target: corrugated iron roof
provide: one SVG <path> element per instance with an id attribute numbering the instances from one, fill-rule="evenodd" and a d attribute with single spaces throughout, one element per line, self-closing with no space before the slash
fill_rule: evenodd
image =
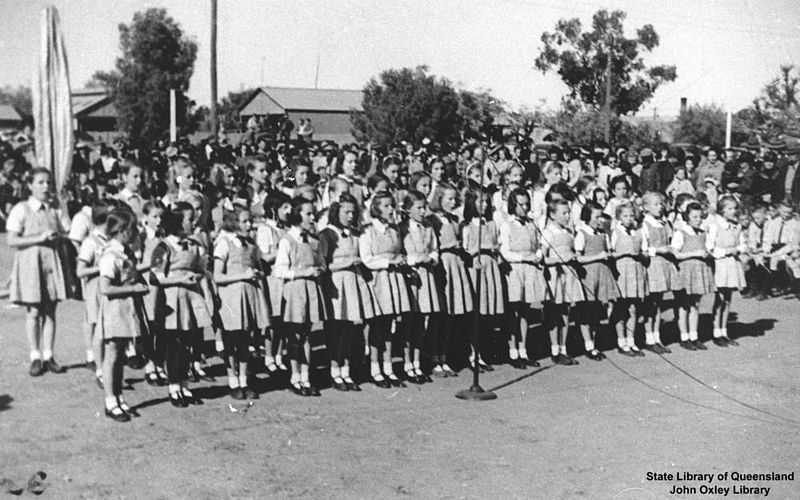
<path id="1" fill-rule="evenodd" d="M 5 104 L 0 104 L 0 120 L 5 121 L 22 121 L 22 119 L 15 109 L 11 105 Z"/>
<path id="2" fill-rule="evenodd" d="M 93 88 L 89 89 L 78 89 L 71 92 L 72 111 L 73 115 L 77 115 L 88 109 L 89 109 L 100 103 L 108 97 L 107 90 L 100 88 Z"/>
<path id="3" fill-rule="evenodd" d="M 362 110 L 363 91 L 358 90 L 314 89 L 278 87 L 261 87 L 262 90 L 286 110 L 348 111 L 351 109 Z"/>

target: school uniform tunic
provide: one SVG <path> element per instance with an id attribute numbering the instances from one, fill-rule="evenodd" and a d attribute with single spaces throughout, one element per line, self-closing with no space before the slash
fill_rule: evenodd
<path id="1" fill-rule="evenodd" d="M 648 245 L 649 262 L 647 266 L 647 273 L 648 293 L 660 293 L 669 292 L 681 288 L 677 268 L 672 258 L 664 255 L 658 255 L 654 252 L 656 248 L 669 246 L 672 230 L 667 220 L 659 220 L 648 214 L 644 218 L 642 226 Z"/>
<path id="2" fill-rule="evenodd" d="M 465 265 L 464 258 L 465 254 L 461 246 L 460 230 L 457 221 L 454 216 L 447 215 L 443 213 L 436 213 L 432 219 L 432 224 L 438 236 L 441 265 L 438 272 L 438 284 L 444 295 L 446 311 L 448 315 L 460 315 L 474 311 L 474 306 L 472 288 L 473 286 Z"/>
<path id="3" fill-rule="evenodd" d="M 102 339 L 121 338 L 133 339 L 147 334 L 147 317 L 141 295 L 132 296 L 110 297 L 106 295 L 100 295 L 96 332 Z M 110 240 L 104 251 L 99 263 L 100 277 L 109 279 L 111 284 L 117 286 L 124 286 L 142 283 L 141 276 L 136 270 L 136 260 L 133 254 L 125 249 L 123 245 L 116 240 Z"/>
<path id="4" fill-rule="evenodd" d="M 529 261 L 538 255 L 540 262 L 542 257 L 537 228 L 533 222 L 527 219 L 522 220 L 515 216 L 511 216 L 499 227 L 499 247 L 501 256 L 510 264 L 506 275 L 507 295 L 509 303 L 526 303 L 539 309 L 548 295 L 543 265 L 524 261 Z"/>
<path id="5" fill-rule="evenodd" d="M 746 287 L 746 281 L 743 266 L 739 256 L 723 255 L 734 248 L 741 252 L 746 252 L 747 244 L 742 228 L 739 224 L 729 222 L 720 218 L 716 223 L 710 226 L 706 242 L 706 246 L 714 258 L 714 272 L 715 284 L 717 288 L 727 288 L 740 290 Z"/>
<path id="6" fill-rule="evenodd" d="M 220 304 L 219 311 L 219 317 L 222 328 L 227 331 L 254 330 L 262 330 L 268 326 L 270 313 L 266 297 L 265 279 L 254 279 L 247 280 L 241 280 L 226 284 L 216 286 Z M 252 239 L 239 236 L 226 232 L 221 234 L 217 239 L 214 246 L 214 259 L 222 263 L 225 274 L 241 274 L 249 270 L 259 270 L 261 257 L 259 248 Z"/>
<path id="7" fill-rule="evenodd" d="M 706 259 L 694 258 L 679 261 L 679 275 L 683 292 L 690 295 L 703 295 L 715 291 L 715 283 L 714 274 Z M 674 232 L 671 245 L 678 252 L 691 252 L 701 250 L 706 250 L 706 232 L 702 230 L 696 230 L 687 224 Z"/>
<path id="8" fill-rule="evenodd" d="M 619 288 L 607 261 L 597 261 L 581 265 L 583 269 L 582 280 L 587 301 L 598 302 L 605 304 L 617 300 L 620 296 Z M 597 231 L 582 222 L 577 227 L 575 242 L 575 248 L 576 252 L 588 257 L 595 256 L 603 252 L 609 252 L 610 240 L 605 232 Z"/>
<path id="9" fill-rule="evenodd" d="M 611 247 L 612 251 L 635 255 L 621 257 L 616 260 L 617 276 L 617 283 L 619 287 L 621 297 L 631 299 L 643 299 L 647 294 L 647 282 L 646 269 L 643 263 L 643 252 L 647 247 L 647 242 L 642 231 L 638 229 L 630 229 L 618 224 L 612 235 Z"/>
<path id="10" fill-rule="evenodd" d="M 256 242 L 260 250 L 262 255 L 270 255 L 277 252 L 279 243 L 286 234 L 286 230 L 278 225 L 274 220 L 267 219 L 264 224 L 258 226 L 256 232 Z M 282 305 L 283 301 L 283 294 L 284 280 L 274 274 L 275 269 L 274 264 L 265 265 L 267 294 L 271 313 L 273 317 L 282 317 L 283 311 Z"/>
<path id="11" fill-rule="evenodd" d="M 376 315 L 377 305 L 371 289 L 364 276 L 362 264 L 330 272 L 323 281 L 323 291 L 328 305 L 329 319 L 338 321 L 361 322 L 372 318 Z M 349 230 L 330 225 L 320 232 L 320 244 L 321 252 L 328 265 L 340 265 L 355 258 L 359 258 L 359 245 L 358 238 Z"/>
<path id="12" fill-rule="evenodd" d="M 148 320 L 153 323 L 156 319 L 156 304 L 160 297 L 163 304 L 163 290 L 157 285 L 157 281 L 152 274 L 152 270 L 148 271 L 146 282 L 147 282 L 150 289 L 149 293 L 143 297 L 143 300 Z M 143 241 L 140 245 L 142 249 L 141 262 L 145 264 L 152 265 L 152 258 L 155 250 L 164 240 L 148 227 L 145 227 L 144 237 Z"/>
<path id="13" fill-rule="evenodd" d="M 573 264 L 567 263 L 560 263 L 547 266 L 549 296 L 546 301 L 556 304 L 574 304 L 587 300 L 577 270 Z M 552 222 L 542 231 L 542 247 L 544 257 L 554 259 L 562 259 L 574 254 L 574 237 L 572 231 Z"/>
<path id="14" fill-rule="evenodd" d="M 199 282 L 189 286 L 184 285 L 164 287 L 155 304 L 156 321 L 163 329 L 170 330 L 187 331 L 211 326 L 213 311 L 210 306 L 210 298 L 205 296 L 202 288 Z M 175 236 L 167 236 L 153 252 L 152 263 L 154 269 L 162 273 L 169 278 L 186 276 L 192 274 L 201 274 L 205 272 L 200 246 L 194 241 L 188 238 L 179 238 Z"/>
<path id="15" fill-rule="evenodd" d="M 415 311 L 425 314 L 435 313 L 441 311 L 443 299 L 432 269 L 438 263 L 439 257 L 435 235 L 433 229 L 429 226 L 421 224 L 412 220 L 408 220 L 408 230 L 403 239 L 403 245 L 407 258 L 408 265 L 412 267 L 416 274 L 410 280 L 411 291 L 414 299 Z M 429 256 L 433 261 L 428 264 L 422 264 L 420 260 Z"/>
<path id="16" fill-rule="evenodd" d="M 58 247 L 61 243 L 56 240 L 30 246 L 16 251 L 13 263 L 9 292 L 9 301 L 18 304 L 35 304 L 56 302 L 68 298 L 67 287 L 61 254 Z M 7 232 L 17 234 L 23 237 L 35 236 L 47 231 L 64 232 L 69 223 L 63 216 L 61 211 L 31 197 L 27 200 L 16 204 L 9 213 L 6 225 Z"/>
<path id="17" fill-rule="evenodd" d="M 375 316 L 386 315 L 397 315 L 413 311 L 412 297 L 404 275 L 388 262 L 402 254 L 402 243 L 396 229 L 374 218 L 370 225 L 366 227 L 359 239 L 359 253 L 364 264 L 372 273 L 369 282 L 370 287 L 375 297 L 378 308 Z"/>
<path id="18" fill-rule="evenodd" d="M 100 231 L 95 229 L 81 244 L 78 254 L 78 260 L 84 262 L 88 268 L 98 266 L 105 249 L 109 242 L 108 238 Z M 85 304 L 85 316 L 87 324 L 95 324 L 97 321 L 100 299 L 99 290 L 99 282 L 98 275 L 90 278 L 85 277 L 81 279 L 83 293 L 83 297 Z"/>
<path id="19" fill-rule="evenodd" d="M 324 261 L 319 246 L 319 241 L 312 236 L 301 232 L 300 228 L 292 227 L 279 242 L 274 272 L 276 277 L 284 280 L 282 308 L 282 318 L 284 322 L 308 325 L 326 320 L 327 316 L 323 294 L 319 278 L 305 277 L 295 277 L 296 271 L 313 267 L 324 267 Z"/>

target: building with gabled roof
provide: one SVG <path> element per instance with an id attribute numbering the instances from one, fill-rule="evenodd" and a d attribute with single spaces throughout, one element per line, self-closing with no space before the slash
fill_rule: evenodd
<path id="1" fill-rule="evenodd" d="M 22 118 L 15 109 L 14 107 L 8 104 L 0 104 L 0 128 L 18 129 L 22 127 L 23 122 Z"/>

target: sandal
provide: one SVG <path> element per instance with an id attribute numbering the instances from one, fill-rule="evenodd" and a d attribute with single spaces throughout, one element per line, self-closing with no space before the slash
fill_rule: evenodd
<path id="1" fill-rule="evenodd" d="M 105 411 L 105 416 L 117 422 L 127 422 L 131 420 L 131 417 L 118 406 L 116 406 L 110 409 L 106 408 Z"/>
<path id="2" fill-rule="evenodd" d="M 125 400 L 118 397 L 117 399 L 119 408 L 121 408 L 123 412 L 133 417 L 140 417 L 140 415 L 137 411 L 133 409 L 127 404 Z"/>
<path id="3" fill-rule="evenodd" d="M 279 366 L 276 363 L 274 358 L 265 358 L 265 368 L 266 368 L 268 372 L 273 373 L 279 370 Z"/>

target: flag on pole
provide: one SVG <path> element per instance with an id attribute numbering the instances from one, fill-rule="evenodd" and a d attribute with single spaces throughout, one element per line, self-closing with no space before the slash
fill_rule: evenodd
<path id="1" fill-rule="evenodd" d="M 41 28 L 40 57 L 33 92 L 33 108 L 35 131 L 35 143 L 36 155 L 39 166 L 50 170 L 53 174 L 55 192 L 59 197 L 70 173 L 73 152 L 74 140 L 69 79 L 66 52 L 58 13 L 54 6 L 48 6 L 42 11 Z"/>

